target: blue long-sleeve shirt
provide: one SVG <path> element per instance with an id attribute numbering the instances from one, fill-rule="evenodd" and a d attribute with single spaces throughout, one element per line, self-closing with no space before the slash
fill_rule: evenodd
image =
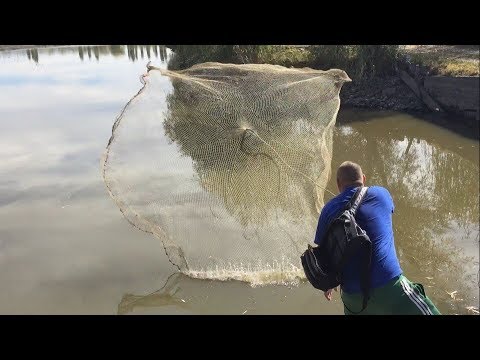
<path id="1" fill-rule="evenodd" d="M 371 284 L 372 288 L 380 287 L 402 273 L 395 249 L 392 222 L 392 214 L 394 211 L 394 204 L 391 196 L 387 189 L 379 186 L 370 186 L 362 202 L 357 210 L 355 218 L 359 226 L 366 231 L 372 242 L 372 261 L 371 269 L 372 273 Z M 323 208 L 319 218 L 316 234 L 314 242 L 319 245 L 323 239 L 327 230 L 328 224 L 343 211 L 348 202 L 355 193 L 357 186 L 351 186 L 329 201 Z M 354 257 L 350 262 L 346 264 L 343 274 L 344 282 L 341 289 L 347 293 L 358 293 L 361 291 L 360 286 L 360 263 L 359 258 Z"/>

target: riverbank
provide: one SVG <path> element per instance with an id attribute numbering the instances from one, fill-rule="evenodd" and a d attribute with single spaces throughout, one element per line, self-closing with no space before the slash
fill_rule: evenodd
<path id="1" fill-rule="evenodd" d="M 466 79 L 445 77 L 433 78 L 428 78 L 426 83 L 442 80 L 442 83 L 434 87 L 427 87 L 439 101 L 434 103 L 442 107 L 441 111 L 432 111 L 398 75 L 384 78 L 373 78 L 368 81 L 360 83 L 345 83 L 340 94 L 342 109 L 355 108 L 369 110 L 379 110 L 403 112 L 413 115 L 431 123 L 441 126 L 466 137 L 480 140 L 480 129 L 478 117 L 478 88 L 472 90 L 466 86 L 458 86 L 455 80 L 461 81 Z M 425 79 L 419 80 L 422 85 Z M 472 108 L 475 103 L 476 98 L 476 108 Z M 469 99 L 469 104 L 463 104 Z M 462 109 L 470 110 L 464 112 Z M 427 91 L 422 87 L 423 92 Z"/>
<path id="2" fill-rule="evenodd" d="M 395 72 L 389 75 L 375 76 L 345 84 L 340 94 L 343 107 L 376 110 L 387 110 L 404 112 L 412 114 L 470 138 L 480 139 L 479 78 L 479 46 L 449 45 L 407 45 L 401 47 L 396 61 Z"/>
<path id="3" fill-rule="evenodd" d="M 401 47 L 400 55 L 397 61 L 396 73 L 390 76 L 377 77 L 364 81 L 345 84 L 341 94 L 342 106 L 377 110 L 387 110 L 400 111 L 415 114 L 438 124 L 474 138 L 479 138 L 479 58 L 479 46 L 441 45 L 408 45 Z"/>
<path id="4" fill-rule="evenodd" d="M 421 113 L 429 111 L 423 103 L 408 87 L 397 75 L 382 78 L 377 77 L 361 82 L 345 83 L 340 94 L 342 106 L 353 107 L 376 110 L 388 110 Z"/>

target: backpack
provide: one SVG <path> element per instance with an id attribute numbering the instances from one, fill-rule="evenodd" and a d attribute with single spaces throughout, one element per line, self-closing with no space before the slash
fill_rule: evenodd
<path id="1" fill-rule="evenodd" d="M 355 214 L 369 187 L 360 186 L 357 190 L 340 215 L 333 219 L 329 226 L 325 236 L 319 246 L 315 247 L 308 245 L 307 249 L 301 256 L 301 260 L 304 271 L 308 281 L 317 289 L 324 291 L 334 288 L 342 284 L 342 275 L 344 267 L 353 256 L 361 255 L 360 263 L 361 271 L 360 279 L 363 296 L 363 308 L 359 311 L 361 312 L 365 309 L 369 298 L 371 271 L 372 243 L 365 231 L 358 225 L 355 219 Z M 358 312 L 353 312 L 347 308 L 351 313 L 360 313 Z"/>

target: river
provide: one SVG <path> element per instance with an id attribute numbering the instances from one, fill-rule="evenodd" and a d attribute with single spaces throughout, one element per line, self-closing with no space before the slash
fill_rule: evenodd
<path id="1" fill-rule="evenodd" d="M 339 293 L 329 302 L 307 283 L 289 287 L 279 286 L 252 287 L 244 283 L 192 279 L 178 274 L 171 276 L 163 289 L 158 291 L 173 272 L 159 240 L 130 226 L 107 193 L 100 171 L 101 162 L 113 123 L 123 107 L 141 87 L 139 79 L 150 59 L 154 65 L 165 67 L 171 50 L 161 46 L 69 46 L 54 48 L 38 48 L 0 51 L 0 234 L 0 314 L 343 314 Z M 479 234 L 479 143 L 407 114 L 384 112 L 372 112 L 341 109 L 334 132 L 332 170 L 345 160 L 352 160 L 362 165 L 368 184 L 382 185 L 390 190 L 396 206 L 393 218 L 396 245 L 401 265 L 407 277 L 424 285 L 428 295 L 443 314 L 471 314 L 470 306 L 478 308 Z M 329 189 L 335 190 L 334 178 L 330 180 Z"/>

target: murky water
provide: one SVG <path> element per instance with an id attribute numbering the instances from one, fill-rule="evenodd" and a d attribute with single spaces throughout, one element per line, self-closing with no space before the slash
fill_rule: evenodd
<path id="1" fill-rule="evenodd" d="M 290 288 L 271 286 L 253 288 L 242 283 L 194 280 L 181 275 L 174 275 L 164 284 L 174 269 L 168 261 L 158 240 L 131 227 L 106 192 L 100 172 L 100 162 L 116 116 L 141 86 L 139 79 L 149 58 L 155 65 L 164 66 L 169 53 L 164 47 L 102 46 L 52 48 L 0 52 L 0 234 L 0 314 L 113 314 L 117 313 L 192 314 L 343 314 L 338 293 L 330 304 L 309 283 Z M 407 115 L 389 113 L 341 111 L 334 136 L 332 169 L 347 159 L 361 163 L 369 184 L 380 184 L 390 189 L 396 205 L 394 220 L 396 245 L 403 270 L 411 280 L 421 282 L 442 313 L 451 314 L 468 314 L 467 306 L 478 306 L 479 232 L 479 143 Z M 333 178 L 328 188 L 335 190 Z"/>

